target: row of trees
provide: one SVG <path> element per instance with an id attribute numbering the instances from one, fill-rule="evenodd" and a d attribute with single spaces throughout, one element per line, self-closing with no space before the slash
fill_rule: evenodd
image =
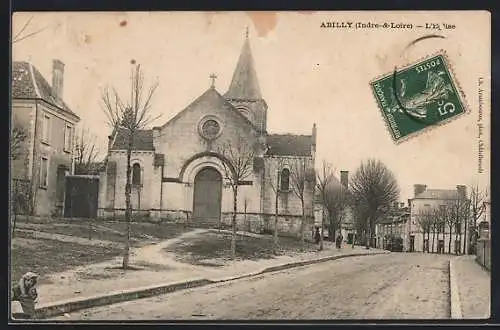
<path id="1" fill-rule="evenodd" d="M 248 145 L 240 136 L 234 144 L 230 142 L 225 142 L 218 152 L 224 157 L 224 176 L 227 184 L 231 187 L 233 194 L 233 209 L 231 225 L 232 229 L 231 250 L 232 257 L 234 258 L 236 253 L 236 239 L 238 194 L 241 183 L 250 178 L 253 172 L 255 166 L 254 162 L 256 157 L 263 155 L 263 146 L 257 145 L 253 147 Z M 301 204 L 302 215 L 300 223 L 300 236 L 302 247 L 304 247 L 305 241 L 305 228 L 307 220 L 306 209 L 306 192 L 308 184 L 314 184 L 314 174 L 309 167 L 306 160 L 302 159 L 288 160 L 289 174 L 288 181 L 289 179 L 288 189 L 297 197 Z M 264 174 L 266 180 L 274 194 L 275 202 L 273 229 L 273 252 L 277 255 L 279 248 L 278 222 L 280 203 L 279 205 L 280 195 L 283 191 L 282 182 L 282 171 L 284 167 L 284 159 L 280 158 L 271 158 L 267 170 Z"/>
<path id="2" fill-rule="evenodd" d="M 446 234 L 448 234 L 448 251 L 451 252 L 452 240 L 460 241 L 462 245 L 454 252 L 464 254 L 473 253 L 478 235 L 478 222 L 484 213 L 483 202 L 486 195 L 477 185 L 470 189 L 470 194 L 458 199 L 449 201 L 447 204 L 432 208 L 432 206 L 419 211 L 417 215 L 417 223 L 420 227 L 422 235 L 422 241 L 427 240 L 429 245 L 428 252 L 440 252 L 435 244 L 440 240 L 445 241 Z M 470 249 L 466 250 L 468 241 Z M 462 233 L 464 238 L 462 240 Z"/>

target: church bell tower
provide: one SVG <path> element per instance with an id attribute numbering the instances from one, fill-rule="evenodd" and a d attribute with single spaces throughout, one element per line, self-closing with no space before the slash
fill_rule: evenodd
<path id="1" fill-rule="evenodd" d="M 261 134 L 266 133 L 267 109 L 267 105 L 261 94 L 250 46 L 248 31 L 247 27 L 244 43 L 228 90 L 224 96 L 232 105 L 254 124 Z"/>

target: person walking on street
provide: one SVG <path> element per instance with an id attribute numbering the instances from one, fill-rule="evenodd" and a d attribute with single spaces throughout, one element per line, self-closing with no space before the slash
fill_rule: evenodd
<path id="1" fill-rule="evenodd" d="M 315 231 L 315 243 L 318 244 L 320 243 L 321 236 L 320 231 L 318 226 L 316 226 Z"/>

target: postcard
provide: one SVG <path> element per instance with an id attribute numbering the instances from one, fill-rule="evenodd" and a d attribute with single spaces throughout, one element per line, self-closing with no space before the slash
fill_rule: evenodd
<path id="1" fill-rule="evenodd" d="M 486 11 L 400 11 L 194 12 L 15 12 L 12 27 L 10 171 L 10 293 L 12 322 L 58 321 L 205 320 L 406 320 L 487 319 L 490 315 L 490 186 L 491 14 Z"/>

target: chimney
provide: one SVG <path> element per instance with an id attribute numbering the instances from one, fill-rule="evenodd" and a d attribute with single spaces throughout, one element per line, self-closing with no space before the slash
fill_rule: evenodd
<path id="1" fill-rule="evenodd" d="M 414 197 L 415 197 L 420 194 L 426 190 L 427 186 L 422 184 L 414 184 Z"/>
<path id="2" fill-rule="evenodd" d="M 113 137 L 112 135 L 108 135 L 108 150 L 111 150 L 112 144 L 111 146 L 113 138 Z"/>
<path id="3" fill-rule="evenodd" d="M 311 151 L 311 154 L 313 159 L 313 163 L 314 163 L 316 154 L 316 146 L 317 132 L 316 125 L 315 123 L 313 124 L 312 133 Z"/>
<path id="4" fill-rule="evenodd" d="M 54 95 L 57 99 L 62 99 L 63 93 L 63 89 L 64 67 L 64 63 L 59 60 L 55 59 L 53 60 L 52 79 L 52 88 Z"/>
<path id="5" fill-rule="evenodd" d="M 340 180 L 342 185 L 346 188 L 348 188 L 348 171 L 340 171 Z"/>
<path id="6" fill-rule="evenodd" d="M 467 189 L 465 185 L 457 185 L 456 188 L 460 199 L 466 199 L 467 195 Z"/>
<path id="7" fill-rule="evenodd" d="M 317 130 L 315 122 L 313 125 L 312 132 L 313 145 L 314 145 L 315 147 L 316 143 Z"/>

